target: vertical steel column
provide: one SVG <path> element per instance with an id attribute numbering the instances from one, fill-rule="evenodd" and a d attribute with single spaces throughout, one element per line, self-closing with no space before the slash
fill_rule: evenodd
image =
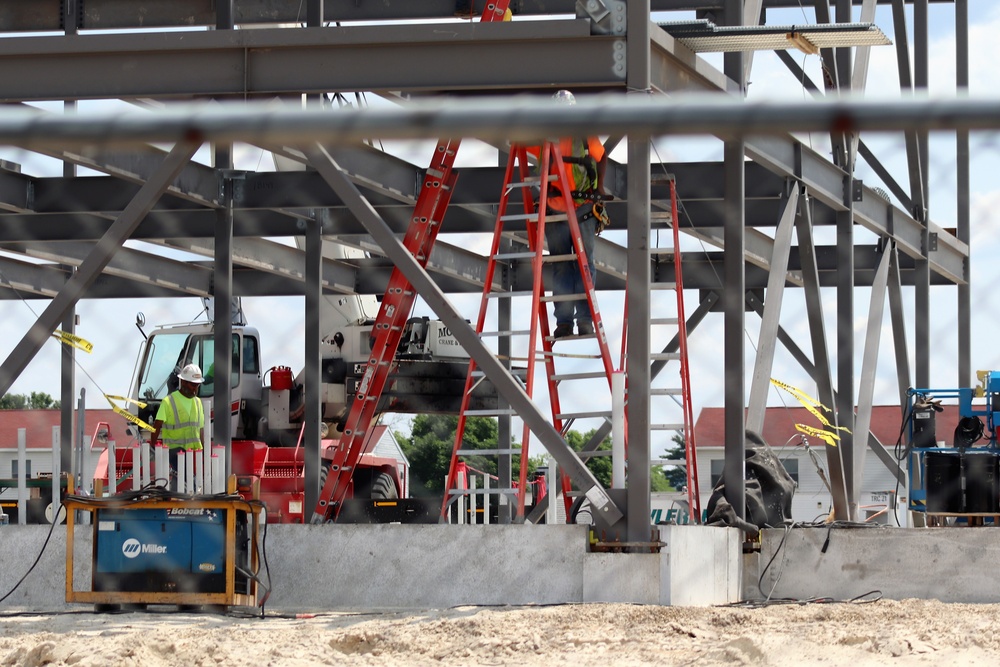
<path id="1" fill-rule="evenodd" d="M 210 432 L 212 441 L 224 445 L 226 453 L 226 478 L 231 474 L 232 437 L 233 433 L 231 416 L 232 390 L 230 379 L 234 370 L 232 366 L 233 359 L 232 340 L 233 331 L 232 314 L 233 288 L 232 269 L 234 211 L 233 206 L 232 152 L 231 144 L 215 146 L 216 171 L 221 176 L 223 207 L 217 210 L 216 215 L 214 254 L 215 269 L 213 279 L 214 309 L 214 326 L 213 333 L 215 345 L 213 367 L 214 390 L 212 400 L 214 418 Z M 212 451 L 209 442 L 203 443 L 207 451 Z"/>
<path id="2" fill-rule="evenodd" d="M 321 364 L 320 343 L 320 320 L 322 248 L 322 227 L 326 217 L 326 209 L 320 209 L 314 217 L 307 221 L 305 244 L 305 276 L 304 285 L 305 307 L 305 357 L 304 374 L 305 394 L 304 471 L 305 475 L 304 486 L 306 508 L 315 507 L 318 501 L 320 491 L 321 427 L 320 368 Z"/>
<path id="3" fill-rule="evenodd" d="M 511 522 L 513 504 L 510 497 L 502 490 L 512 488 L 512 454 L 499 454 L 498 461 L 498 493 L 497 500 L 498 524 L 507 524 Z M 508 407 L 502 396 L 498 396 L 500 414 L 498 418 L 498 449 L 510 451 L 513 444 L 511 415 L 504 412 Z M 497 299 L 498 315 L 498 332 L 508 332 L 512 330 L 512 300 L 509 296 Z M 510 372 L 511 336 L 502 333 L 498 339 L 498 356 L 502 364 Z M 510 270 L 504 266 L 501 277 L 505 290 L 509 290 L 511 286 Z M 512 242 L 507 240 L 507 252 L 512 251 Z M 484 495 L 484 500 L 488 500 L 488 495 Z M 526 443 L 521 443 L 522 449 Z"/>
<path id="4" fill-rule="evenodd" d="M 650 540 L 650 382 L 650 284 L 651 274 L 650 251 L 650 212 L 651 206 L 650 139 L 629 136 L 627 142 L 627 226 L 628 230 L 626 291 L 628 300 L 628 353 L 626 365 L 630 389 L 627 434 L 629 464 L 626 491 L 627 537 L 629 541 L 641 542 Z M 627 25 L 626 46 L 628 90 L 633 94 L 646 95 L 650 88 L 651 64 L 649 48 L 650 0 L 634 0 L 627 3 Z"/>
<path id="5" fill-rule="evenodd" d="M 307 0 L 307 26 L 312 27 L 320 27 L 323 25 L 324 17 L 324 0 Z"/>
<path id="6" fill-rule="evenodd" d="M 845 134 L 842 138 L 846 150 L 841 165 L 845 172 L 844 181 L 843 200 L 846 210 L 837 213 L 837 247 L 838 269 L 836 281 L 837 287 L 837 387 L 837 402 L 838 424 L 848 430 L 840 432 L 845 484 L 848 502 L 848 517 L 838 517 L 857 521 L 857 508 L 859 492 L 855 460 L 864 457 L 864 451 L 857 452 L 854 436 L 855 415 L 854 364 L 855 349 L 853 332 L 854 314 L 854 272 L 853 197 L 854 171 L 856 156 L 850 148 L 853 144 L 853 137 Z M 850 48 L 838 48 L 836 53 L 838 76 L 837 87 L 839 95 L 850 90 L 852 68 L 852 52 Z M 850 23 L 852 19 L 852 0 L 836 0 L 836 19 L 838 23 Z M 863 449 L 865 438 L 858 435 L 858 441 Z"/>
<path id="7" fill-rule="evenodd" d="M 233 433 L 231 413 L 232 389 L 230 379 L 232 375 L 232 303 L 233 299 L 232 262 L 234 215 L 234 196 L 232 175 L 233 163 L 232 143 L 217 143 L 214 147 L 214 166 L 220 180 L 223 206 L 216 212 L 213 289 L 214 300 L 213 331 L 215 345 L 213 367 L 214 390 L 212 400 L 214 418 L 210 429 L 206 429 L 210 434 L 210 440 L 222 444 L 226 452 L 226 479 L 231 473 L 232 437 Z M 216 30 L 232 30 L 234 26 L 234 0 L 222 0 L 217 3 Z M 205 450 L 211 453 L 211 442 L 205 442 Z"/>
<path id="8" fill-rule="evenodd" d="M 744 300 L 745 284 L 745 168 L 744 164 L 745 140 L 726 140 L 724 147 L 724 277 L 725 281 L 723 294 L 724 316 L 725 409 L 724 413 L 725 457 L 723 476 L 726 498 L 739 518 L 744 518 L 746 505 L 745 488 L 745 350 L 744 346 L 745 312 Z M 724 54 L 724 74 L 738 84 L 741 95 L 745 93 L 744 58 L 742 52 L 732 52 Z M 744 6 L 743 0 L 726 0 L 724 25 L 735 26 L 742 22 Z"/>
<path id="9" fill-rule="evenodd" d="M 894 243 L 890 245 L 891 259 L 887 288 L 889 303 L 890 319 L 893 333 L 894 351 L 897 379 L 897 386 L 901 411 L 905 412 L 908 401 L 907 392 L 912 385 L 911 380 L 906 329 L 900 272 L 899 268 L 898 251 Z"/>
<path id="10" fill-rule="evenodd" d="M 75 348 L 70 345 L 63 345 L 61 359 L 60 402 L 60 461 L 62 470 L 70 473 L 73 469 L 73 403 L 75 391 Z M 75 35 L 79 33 L 80 21 L 78 0 L 64 0 L 62 19 L 65 35 Z M 76 312 L 75 305 L 67 311 L 62 323 L 62 330 L 71 334 L 75 333 Z M 69 179 L 77 176 L 76 165 L 64 160 L 63 165 L 63 177 Z M 75 112 L 77 107 L 76 100 L 65 100 L 63 104 L 64 114 Z M 74 272 L 76 268 L 71 268 L 70 273 Z M 53 482 L 58 484 L 58 479 Z"/>
<path id="11" fill-rule="evenodd" d="M 915 260 L 914 268 L 915 326 L 915 380 L 918 387 L 931 387 L 930 372 L 930 322 L 929 318 L 930 300 L 930 268 L 928 259 L 930 250 L 928 172 L 929 156 L 928 133 L 921 130 L 918 134 L 922 185 L 925 198 L 923 216 L 917 219 L 924 224 L 922 236 L 922 257 Z M 929 82 L 928 23 L 928 0 L 914 0 L 913 5 L 914 26 L 914 77 L 915 89 L 926 91 Z"/>
<path id="12" fill-rule="evenodd" d="M 324 225 L 328 219 L 328 210 L 317 209 L 313 220 L 307 222 L 305 250 L 305 279 L 304 283 L 305 307 L 305 356 L 304 379 L 305 383 L 304 440 L 304 487 L 306 508 L 316 508 L 320 492 L 320 473 L 322 448 L 321 425 L 321 364 L 320 339 L 321 335 L 319 314 L 322 295 L 322 235 Z M 324 18 L 324 0 L 307 0 L 307 27 L 322 27 Z M 323 96 L 309 96 L 307 103 L 322 106 Z"/>
<path id="13" fill-rule="evenodd" d="M 957 238 L 968 245 L 970 241 L 970 147 L 968 130 L 960 130 L 956 132 L 957 188 Z M 966 284 L 958 286 L 958 387 L 972 387 L 971 348 L 971 268 L 966 264 Z M 969 33 L 968 0 L 955 0 L 956 50 L 956 85 L 958 94 L 962 95 L 968 92 L 969 82 Z"/>

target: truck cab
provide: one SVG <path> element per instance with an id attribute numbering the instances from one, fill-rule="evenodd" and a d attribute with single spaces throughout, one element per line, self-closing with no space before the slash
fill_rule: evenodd
<path id="1" fill-rule="evenodd" d="M 158 328 L 150 334 L 141 356 L 133 396 L 147 405 L 138 411 L 139 418 L 151 424 L 161 401 L 177 387 L 176 373 L 188 363 L 196 364 L 203 370 L 205 381 L 199 392 L 199 398 L 210 399 L 214 396 L 217 379 L 214 372 L 215 342 L 211 324 L 193 324 Z M 260 353 L 260 335 L 254 327 L 234 326 L 232 337 L 232 371 L 230 379 L 232 402 L 230 411 L 234 436 L 240 438 L 253 438 L 257 436 L 258 423 L 262 413 L 263 374 Z M 218 412 L 213 405 L 213 415 Z"/>

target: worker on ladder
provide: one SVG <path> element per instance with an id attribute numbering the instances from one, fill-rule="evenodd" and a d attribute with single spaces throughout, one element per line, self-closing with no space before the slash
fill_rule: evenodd
<path id="1" fill-rule="evenodd" d="M 607 161 L 603 144 L 595 136 L 583 138 L 564 138 L 560 140 L 559 151 L 565 164 L 578 224 L 592 280 L 597 276 L 593 256 L 596 237 L 608 222 L 602 201 L 608 198 L 603 192 L 603 182 Z M 586 297 L 571 301 L 554 301 L 554 311 L 556 322 L 552 337 L 559 338 L 573 335 L 573 321 L 575 316 L 578 336 L 594 335 L 592 315 Z M 584 295 L 584 284 L 576 261 L 555 261 L 553 265 L 552 292 L 554 296 L 577 294 Z M 545 223 L 545 235 L 550 255 L 574 255 L 573 241 L 568 221 L 555 221 Z M 547 215 L 565 215 L 565 201 L 556 183 L 550 183 L 547 195 Z M 569 90 L 559 90 L 552 98 L 566 105 L 575 105 L 575 98 Z M 527 150 L 535 155 L 539 154 L 538 146 Z M 558 167 L 551 165 L 553 172 Z"/>

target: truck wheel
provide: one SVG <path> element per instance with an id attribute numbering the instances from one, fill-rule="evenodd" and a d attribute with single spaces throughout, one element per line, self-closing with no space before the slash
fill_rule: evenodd
<path id="1" fill-rule="evenodd" d="M 375 499 L 393 499 L 398 498 L 397 489 L 391 475 L 385 472 L 380 472 L 374 479 L 371 486 L 370 498 Z"/>

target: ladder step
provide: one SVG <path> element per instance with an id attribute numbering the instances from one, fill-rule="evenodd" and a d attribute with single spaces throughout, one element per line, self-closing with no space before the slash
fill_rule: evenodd
<path id="1" fill-rule="evenodd" d="M 661 283 L 654 283 L 650 285 L 650 289 L 657 291 L 676 291 L 676 282 L 663 282 Z"/>
<path id="2" fill-rule="evenodd" d="M 563 420 L 576 419 L 599 418 L 603 417 L 608 418 L 611 416 L 611 410 L 606 411 L 581 412 L 573 413 L 564 413 L 556 414 L 556 418 Z"/>
<path id="3" fill-rule="evenodd" d="M 655 247 L 650 249 L 650 254 L 655 255 L 671 255 L 676 254 L 676 249 L 672 247 Z"/>
<path id="4" fill-rule="evenodd" d="M 512 409 L 497 409 L 489 410 L 483 409 L 485 410 L 466 410 L 464 414 L 467 416 L 502 416 L 506 415 L 513 416 L 517 413 Z"/>
<path id="5" fill-rule="evenodd" d="M 527 214 L 510 214 L 499 217 L 499 220 L 503 222 L 518 221 L 526 221 L 537 222 L 538 218 L 538 213 L 529 213 Z"/>
<path id="6" fill-rule="evenodd" d="M 665 361 L 679 360 L 681 356 L 680 353 L 656 353 L 650 355 L 650 359 L 656 361 L 660 360 Z"/>
<path id="7" fill-rule="evenodd" d="M 460 449 L 455 453 L 459 456 L 472 456 L 479 455 L 483 456 L 514 455 L 519 455 L 522 449 L 518 448 L 504 449 Z"/>
<path id="8" fill-rule="evenodd" d="M 564 254 L 562 255 L 543 255 L 543 262 L 550 262 L 573 261 L 577 260 L 577 254 Z"/>
<path id="9" fill-rule="evenodd" d="M 497 261 L 502 261 L 520 259 L 532 259 L 536 254 L 535 252 L 525 251 L 527 252 L 522 252 L 502 253 L 494 255 L 493 259 Z"/>
<path id="10" fill-rule="evenodd" d="M 559 337 L 551 336 L 544 338 L 548 342 L 553 343 L 560 340 L 582 340 L 596 338 L 596 333 L 592 333 L 590 334 L 573 334 Z M 573 355 L 574 357 L 581 358 L 598 358 L 591 355 L 584 355 L 581 357 L 578 355 Z M 538 352 L 544 356 L 548 354 L 548 353 L 544 351 L 540 351 Z"/>
<path id="11" fill-rule="evenodd" d="M 572 373 L 562 374 L 555 374 L 551 376 L 552 381 L 560 382 L 559 381 L 605 378 L 607 377 L 604 372 L 596 371 L 591 372 Z"/>
<path id="12" fill-rule="evenodd" d="M 667 185 L 674 181 L 675 179 L 674 175 L 669 173 L 661 173 L 657 174 L 652 174 L 650 179 L 650 183 L 656 185 Z"/>
<path id="13" fill-rule="evenodd" d="M 679 319 L 675 317 L 669 317 L 665 318 L 650 318 L 650 325 L 668 325 L 675 326 L 679 324 Z"/>
<path id="14" fill-rule="evenodd" d="M 543 295 L 540 300 L 547 302 L 574 301 L 586 299 L 586 294 L 576 294 L 554 295 Z"/>
<path id="15" fill-rule="evenodd" d="M 527 373 L 527 369 L 522 367 L 515 367 L 508 369 L 511 375 L 518 379 L 522 379 Z M 472 372 L 472 376 L 475 378 L 480 378 L 486 376 L 485 372 L 478 368 Z"/>
<path id="16" fill-rule="evenodd" d="M 651 396 L 655 395 L 662 396 L 676 396 L 683 395 L 683 388 L 652 388 L 648 391 Z"/>
<path id="17" fill-rule="evenodd" d="M 667 211 L 657 211 L 651 213 L 649 218 L 651 222 L 657 221 L 660 222 L 672 222 L 672 216 L 671 212 Z"/>
<path id="18" fill-rule="evenodd" d="M 651 430 L 678 430 L 682 431 L 685 429 L 685 425 L 682 423 L 661 423 L 659 424 L 651 424 L 650 427 Z"/>
<path id="19" fill-rule="evenodd" d="M 510 330 L 508 331 L 486 331 L 478 333 L 482 337 L 497 337 L 506 336 L 529 335 L 531 330 Z"/>
<path id="20" fill-rule="evenodd" d="M 487 298 L 495 298 L 518 297 L 522 297 L 526 296 L 529 297 L 533 296 L 533 291 L 510 291 L 508 292 L 491 292 L 487 294 Z"/>

